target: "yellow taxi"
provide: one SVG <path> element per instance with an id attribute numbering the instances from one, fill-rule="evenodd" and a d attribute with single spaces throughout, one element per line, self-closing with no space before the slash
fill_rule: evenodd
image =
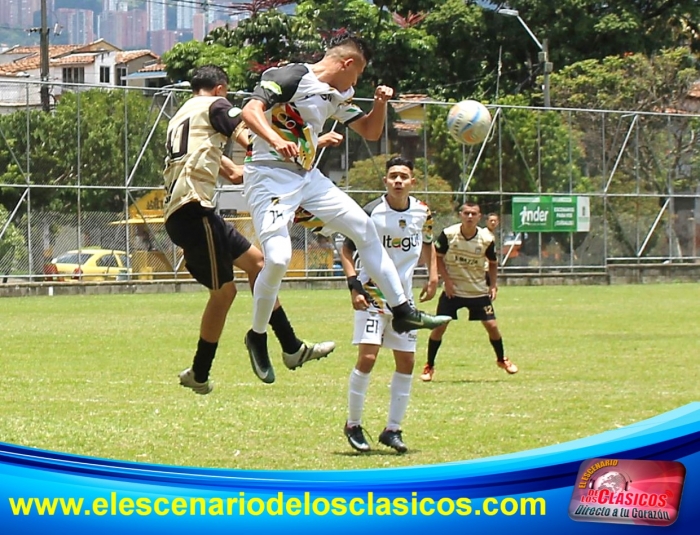
<path id="1" fill-rule="evenodd" d="M 79 250 L 68 251 L 54 258 L 44 266 L 45 280 L 52 281 L 81 280 L 92 281 L 125 280 L 131 272 L 130 261 L 125 251 L 97 248 L 84 248 Z"/>

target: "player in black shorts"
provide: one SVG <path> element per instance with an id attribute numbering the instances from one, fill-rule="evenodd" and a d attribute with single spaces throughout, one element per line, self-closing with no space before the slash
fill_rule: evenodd
<path id="1" fill-rule="evenodd" d="M 233 266 L 245 271 L 252 286 L 263 265 L 263 254 L 215 211 L 213 200 L 219 174 L 235 184 L 242 178 L 241 168 L 223 155 L 223 149 L 230 138 L 247 145 L 247 132 L 239 116 L 241 110 L 233 107 L 225 97 L 228 90 L 228 77 L 221 68 L 209 65 L 196 69 L 191 80 L 191 86 L 194 96 L 183 105 L 169 122 L 166 143 L 167 152 L 164 178 L 166 193 L 164 214 L 166 231 L 174 243 L 183 249 L 186 267 L 197 281 L 210 289 L 210 295 L 200 324 L 200 337 L 192 366 L 179 373 L 180 384 L 199 394 L 208 394 L 214 389 L 209 374 L 228 312 L 237 293 L 233 272 Z M 276 302 L 270 323 L 282 347 L 284 364 L 290 369 L 295 369 L 307 361 L 324 357 L 336 348 L 333 342 L 310 344 L 298 339 L 280 304 Z"/>
<path id="2" fill-rule="evenodd" d="M 518 367 L 505 356 L 501 334 L 498 327 L 492 302 L 497 298 L 497 264 L 493 233 L 488 230 L 477 226 L 481 215 L 479 205 L 473 202 L 467 202 L 460 209 L 461 223 L 453 225 L 443 230 L 435 243 L 437 254 L 438 270 L 444 282 L 444 290 L 438 301 L 437 314 L 450 316 L 456 320 L 458 311 L 463 308 L 469 309 L 469 321 L 481 321 L 488 334 L 490 342 L 495 352 L 497 365 L 511 375 L 518 372 Z M 435 361 L 447 324 L 430 331 L 427 361 L 420 379 L 426 382 L 433 380 Z M 485 265 L 488 265 L 488 286 L 485 275 Z"/>

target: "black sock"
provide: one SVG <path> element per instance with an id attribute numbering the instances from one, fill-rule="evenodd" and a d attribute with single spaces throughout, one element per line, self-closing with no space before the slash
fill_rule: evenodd
<path id="1" fill-rule="evenodd" d="M 427 362 L 430 367 L 434 367 L 435 363 L 436 356 L 440 347 L 442 340 L 434 340 L 431 338 L 429 338 L 428 347 L 428 353 Z"/>
<path id="2" fill-rule="evenodd" d="M 399 318 L 407 316 L 411 312 L 413 307 L 406 301 L 395 307 L 391 308 L 393 316 Z"/>
<path id="3" fill-rule="evenodd" d="M 285 312 L 281 306 L 274 310 L 270 318 L 269 324 L 270 324 L 282 348 L 285 353 L 294 353 L 299 350 L 302 344 L 302 341 L 298 339 L 291 324 L 288 319 Z"/>
<path id="4" fill-rule="evenodd" d="M 202 383 L 206 382 L 208 379 L 213 360 L 219 343 L 214 343 L 208 342 L 200 338 L 198 344 L 196 353 L 193 360 L 192 371 L 193 369 L 195 381 Z"/>
<path id="5" fill-rule="evenodd" d="M 504 351 L 502 338 L 501 338 L 497 340 L 491 340 L 490 338 L 490 342 L 496 354 L 498 362 L 499 361 L 503 361 L 505 357 L 504 356 Z"/>

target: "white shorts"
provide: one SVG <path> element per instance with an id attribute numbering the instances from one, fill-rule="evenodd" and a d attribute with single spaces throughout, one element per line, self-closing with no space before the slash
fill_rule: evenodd
<path id="1" fill-rule="evenodd" d="M 355 310 L 355 318 L 353 340 L 353 345 L 365 344 L 376 345 L 395 350 L 415 353 L 417 340 L 417 331 L 411 331 L 399 334 L 393 328 L 391 324 L 393 317 L 391 314 L 380 314 L 375 311 L 359 311 Z"/>
<path id="2" fill-rule="evenodd" d="M 245 164 L 244 169 L 244 191 L 258 239 L 262 243 L 271 236 L 288 234 L 288 228 L 293 220 L 296 209 L 301 206 L 323 221 L 325 230 L 331 232 L 339 232 L 356 242 L 360 240 L 364 241 L 368 227 L 377 234 L 367 215 L 358 204 L 317 169 L 307 171 L 280 165 Z M 358 224 L 367 222 L 369 226 Z"/>

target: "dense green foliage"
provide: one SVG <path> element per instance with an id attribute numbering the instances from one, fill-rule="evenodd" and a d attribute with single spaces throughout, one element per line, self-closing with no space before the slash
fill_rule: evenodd
<path id="1" fill-rule="evenodd" d="M 125 184 L 157 115 L 157 110 L 149 99 L 136 92 L 89 90 L 77 93 L 66 92 L 58 103 L 54 113 L 48 114 L 38 111 L 18 112 L 0 117 L 0 126 L 3 136 L 0 142 L 0 184 L 21 184 L 30 183 L 48 185 L 117 186 Z M 165 124 L 161 121 L 154 136 L 154 141 L 147 146 L 132 182 L 134 186 L 160 184 L 164 153 Z M 84 189 L 81 193 L 82 210 L 105 211 L 123 210 L 124 197 L 122 191 L 105 189 Z M 32 191 L 32 206 L 37 209 L 66 210 L 76 205 L 76 190 L 43 188 Z M 20 188 L 0 187 L 0 203 L 12 208 L 23 192 Z"/>
<path id="2" fill-rule="evenodd" d="M 302 0 L 293 16 L 274 9 L 256 11 L 237 26 L 214 29 L 202 42 L 181 43 L 163 56 L 171 80 L 188 80 L 194 67 L 214 62 L 227 70 L 232 90 L 250 91 L 266 68 L 291 60 L 315 61 L 321 54 L 325 41 L 343 28 L 354 31 L 370 42 L 375 54 L 357 88 L 357 97 L 370 97 L 377 83 L 389 84 L 400 94 L 418 93 L 443 102 L 472 98 L 503 107 L 498 114 L 499 135 L 493 135 L 480 157 L 477 174 L 471 171 L 478 149 L 459 146 L 445 132 L 445 106 L 427 106 L 427 118 L 418 134 L 428 140 L 428 149 L 418 151 L 428 175 L 459 192 L 468 184 L 470 191 L 598 191 L 608 180 L 611 156 L 617 152 L 632 119 L 589 113 L 533 112 L 521 108 L 542 105 L 542 70 L 535 41 L 516 18 L 495 12 L 496 2 L 453 0 L 385 0 L 369 3 L 363 0 Z M 550 81 L 554 107 L 644 111 L 682 110 L 689 88 L 700 76 L 695 55 L 700 4 L 692 0 L 673 2 L 627 0 L 613 3 L 588 0 L 565 0 L 554 3 L 541 0 L 514 0 L 510 3 L 540 42 L 547 38 L 554 71 Z M 122 97 L 82 92 L 82 117 L 78 118 L 74 97 L 66 95 L 53 115 L 19 113 L 0 118 L 8 143 L 0 142 L 0 183 L 24 183 L 28 155 L 32 182 L 76 184 L 79 156 L 82 184 L 122 185 L 149 126 L 148 100 L 135 94 L 129 97 L 129 131 L 125 137 Z M 695 119 L 677 119 L 671 129 L 665 119 L 642 117 L 635 126 L 644 129 L 635 139 L 637 155 L 620 159 L 608 191 L 628 191 L 633 180 L 645 192 L 688 191 L 696 185 Z M 135 178 L 148 185 L 159 184 L 163 134 L 158 130 Z M 59 209 L 74 204 L 74 195 L 44 191 L 33 193 L 32 203 Z M 86 192 L 82 200 L 95 209 L 115 208 L 122 202 L 118 194 Z M 11 208 L 18 198 L 20 189 L 0 190 L 0 202 Z M 368 157 L 351 136 L 348 153 L 351 163 Z M 390 127 L 388 152 L 401 150 L 398 134 Z M 614 130 L 601 141 L 600 129 Z M 76 143 L 80 121 L 80 157 Z M 364 188 L 363 177 L 352 188 Z"/>

